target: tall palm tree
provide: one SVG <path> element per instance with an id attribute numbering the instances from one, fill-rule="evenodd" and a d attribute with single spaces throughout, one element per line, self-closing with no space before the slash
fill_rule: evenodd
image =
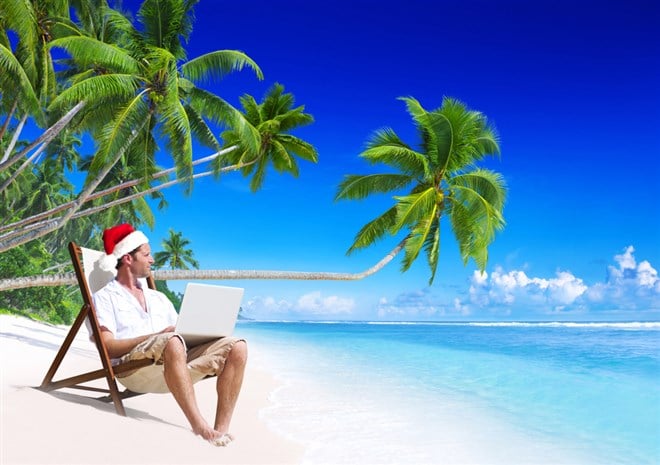
<path id="1" fill-rule="evenodd" d="M 228 163 L 234 165 L 245 165 L 241 170 L 245 176 L 253 175 L 249 185 L 252 191 L 257 191 L 263 184 L 267 168 L 270 163 L 280 173 L 287 172 L 297 177 L 299 171 L 296 156 L 315 163 L 318 159 L 317 152 L 312 145 L 293 135 L 289 132 L 313 122 L 313 116 L 304 112 L 304 106 L 294 107 L 295 99 L 291 93 L 284 93 L 284 87 L 280 84 L 275 84 L 266 93 L 261 103 L 257 103 L 253 96 L 243 95 L 240 100 L 245 118 L 260 134 L 260 144 L 256 148 L 245 143 L 242 134 L 234 128 L 224 131 L 221 136 L 227 145 L 238 145 L 238 149 L 215 161 L 215 168 L 219 169 Z"/>
<path id="2" fill-rule="evenodd" d="M 132 161 L 142 168 L 142 186 L 149 185 L 154 168 L 153 162 L 157 148 L 156 140 L 164 140 L 174 161 L 178 178 L 187 182 L 188 191 L 192 188 L 192 142 L 194 137 L 203 145 L 219 149 L 221 145 L 211 130 L 211 124 L 218 123 L 235 127 L 245 145 L 256 149 L 260 143 L 259 133 L 250 125 L 246 124 L 240 112 L 216 95 L 196 86 L 210 77 L 218 77 L 235 70 L 250 68 L 262 79 L 262 74 L 255 62 L 242 52 L 222 49 L 187 61 L 182 44 L 192 32 L 192 11 L 195 1 L 183 0 L 145 0 L 137 13 L 138 25 L 134 26 L 126 17 L 108 8 L 104 0 L 94 0 L 93 5 L 105 12 L 100 16 L 95 12 L 80 13 L 90 25 L 78 30 L 72 29 L 49 43 L 49 47 L 59 47 L 66 50 L 77 67 L 77 72 L 68 75 L 68 87 L 49 104 L 49 114 L 58 117 L 75 111 L 76 129 L 90 131 L 98 145 L 83 188 L 74 201 L 63 210 L 58 208 L 30 220 L 34 225 L 26 228 L 24 222 L 17 223 L 14 230 L 0 236 L 0 251 L 43 236 L 61 227 L 68 222 L 95 191 L 115 165 L 131 151 L 140 154 L 141 159 Z M 98 17 L 104 18 L 103 32 L 91 26 Z M 7 63 L 0 48 L 0 67 Z M 11 4 L 24 0 L 10 0 Z"/>
<path id="3" fill-rule="evenodd" d="M 395 192 L 393 206 L 363 227 L 358 233 L 348 253 L 370 246 L 387 234 L 395 235 L 405 230 L 405 236 L 400 245 L 403 249 L 402 271 L 408 270 L 421 251 L 425 253 L 431 272 L 429 283 L 434 282 L 440 250 L 441 220 L 444 215 L 448 216 L 465 265 L 472 257 L 479 269 L 484 270 L 488 259 L 488 247 L 498 230 L 502 229 L 505 223 L 502 215 L 506 191 L 504 180 L 499 173 L 477 167 L 476 163 L 489 154 L 500 154 L 496 133 L 482 113 L 468 109 L 463 103 L 451 98 L 444 98 L 441 107 L 427 112 L 415 98 L 402 98 L 420 136 L 420 147 L 416 149 L 402 141 L 392 129 L 386 128 L 376 132 L 360 156 L 372 164 L 381 164 L 391 167 L 393 171 L 381 174 L 349 175 L 340 183 L 335 199 L 362 199 L 373 194 Z"/>
<path id="4" fill-rule="evenodd" d="M 210 122 L 233 123 L 240 118 L 239 112 L 221 98 L 196 86 L 211 77 L 221 77 L 230 72 L 248 67 L 261 79 L 263 75 L 256 63 L 243 53 L 235 50 L 218 50 L 188 61 L 182 44 L 192 32 L 192 14 L 195 1 L 177 0 L 144 0 L 137 14 L 137 27 L 113 10 L 111 21 L 115 33 L 110 36 L 115 43 L 107 43 L 95 37 L 83 35 L 65 37 L 52 42 L 50 46 L 64 48 L 82 72 L 70 78 L 72 85 L 60 94 L 49 107 L 57 113 L 84 99 L 88 102 L 81 115 L 81 127 L 92 130 L 101 143 L 91 165 L 89 180 L 97 179 L 104 168 L 115 163 L 120 155 L 133 144 L 140 145 L 145 167 L 152 161 L 158 146 L 153 142 L 161 135 L 175 163 L 179 177 L 189 179 L 192 171 L 192 142 L 194 137 L 204 145 L 217 149 L 221 146 L 210 128 Z M 242 135 L 250 139 L 252 145 L 258 145 L 258 134 L 241 123 Z"/>
<path id="5" fill-rule="evenodd" d="M 162 241 L 163 250 L 154 254 L 155 266 L 157 268 L 168 266 L 173 269 L 190 269 L 190 267 L 197 269 L 199 268 L 199 264 L 195 258 L 192 250 L 187 248 L 190 244 L 189 240 L 182 237 L 182 232 L 176 232 L 170 228 L 168 238 Z"/>

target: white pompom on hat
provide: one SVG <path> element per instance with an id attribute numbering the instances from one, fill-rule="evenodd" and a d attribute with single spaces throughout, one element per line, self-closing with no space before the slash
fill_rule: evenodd
<path id="1" fill-rule="evenodd" d="M 114 270 L 119 259 L 144 244 L 149 242 L 148 238 L 140 231 L 136 230 L 129 224 L 123 224 L 104 230 L 103 237 L 104 247 L 106 254 L 99 260 L 99 264 L 102 269 L 109 270 Z"/>

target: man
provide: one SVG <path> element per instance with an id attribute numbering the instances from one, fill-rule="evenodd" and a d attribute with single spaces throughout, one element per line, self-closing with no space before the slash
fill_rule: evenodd
<path id="1" fill-rule="evenodd" d="M 139 369 L 119 379 L 124 386 L 136 392 L 171 392 L 192 427 L 193 432 L 217 446 L 225 446 L 234 439 L 228 431 L 234 408 L 241 388 L 247 356 L 247 345 L 245 340 L 232 337 L 226 337 L 192 348 L 186 348 L 183 338 L 174 332 L 177 314 L 172 304 L 163 293 L 141 285 L 140 279 L 149 276 L 153 259 L 147 237 L 127 223 L 104 230 L 103 238 L 106 255 L 99 261 L 102 268 L 116 267 L 116 278 L 94 294 L 93 298 L 103 340 L 114 363 L 150 357 L 156 361 L 155 365 Z M 208 375 L 217 375 L 216 388 L 218 396 L 213 427 L 204 419 L 197 404 L 193 383 Z"/>

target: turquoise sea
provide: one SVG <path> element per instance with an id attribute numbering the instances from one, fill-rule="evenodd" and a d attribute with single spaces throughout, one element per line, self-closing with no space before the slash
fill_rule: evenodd
<path id="1" fill-rule="evenodd" d="M 252 363 L 276 374 L 281 386 L 271 397 L 272 405 L 261 413 L 271 427 L 307 446 L 303 464 L 424 464 L 459 463 L 492 464 L 660 464 L 660 323 L 382 323 L 310 322 L 240 322 L 236 333 L 249 339 Z"/>

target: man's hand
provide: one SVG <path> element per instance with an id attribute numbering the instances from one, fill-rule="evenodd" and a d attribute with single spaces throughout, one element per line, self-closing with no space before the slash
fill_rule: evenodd
<path id="1" fill-rule="evenodd" d="M 143 342 L 153 335 L 152 334 L 126 339 L 116 339 L 113 333 L 107 330 L 102 330 L 101 335 L 111 358 L 119 358 L 132 350 L 134 347 Z M 175 326 L 169 326 L 154 334 L 161 334 L 175 331 Z"/>

